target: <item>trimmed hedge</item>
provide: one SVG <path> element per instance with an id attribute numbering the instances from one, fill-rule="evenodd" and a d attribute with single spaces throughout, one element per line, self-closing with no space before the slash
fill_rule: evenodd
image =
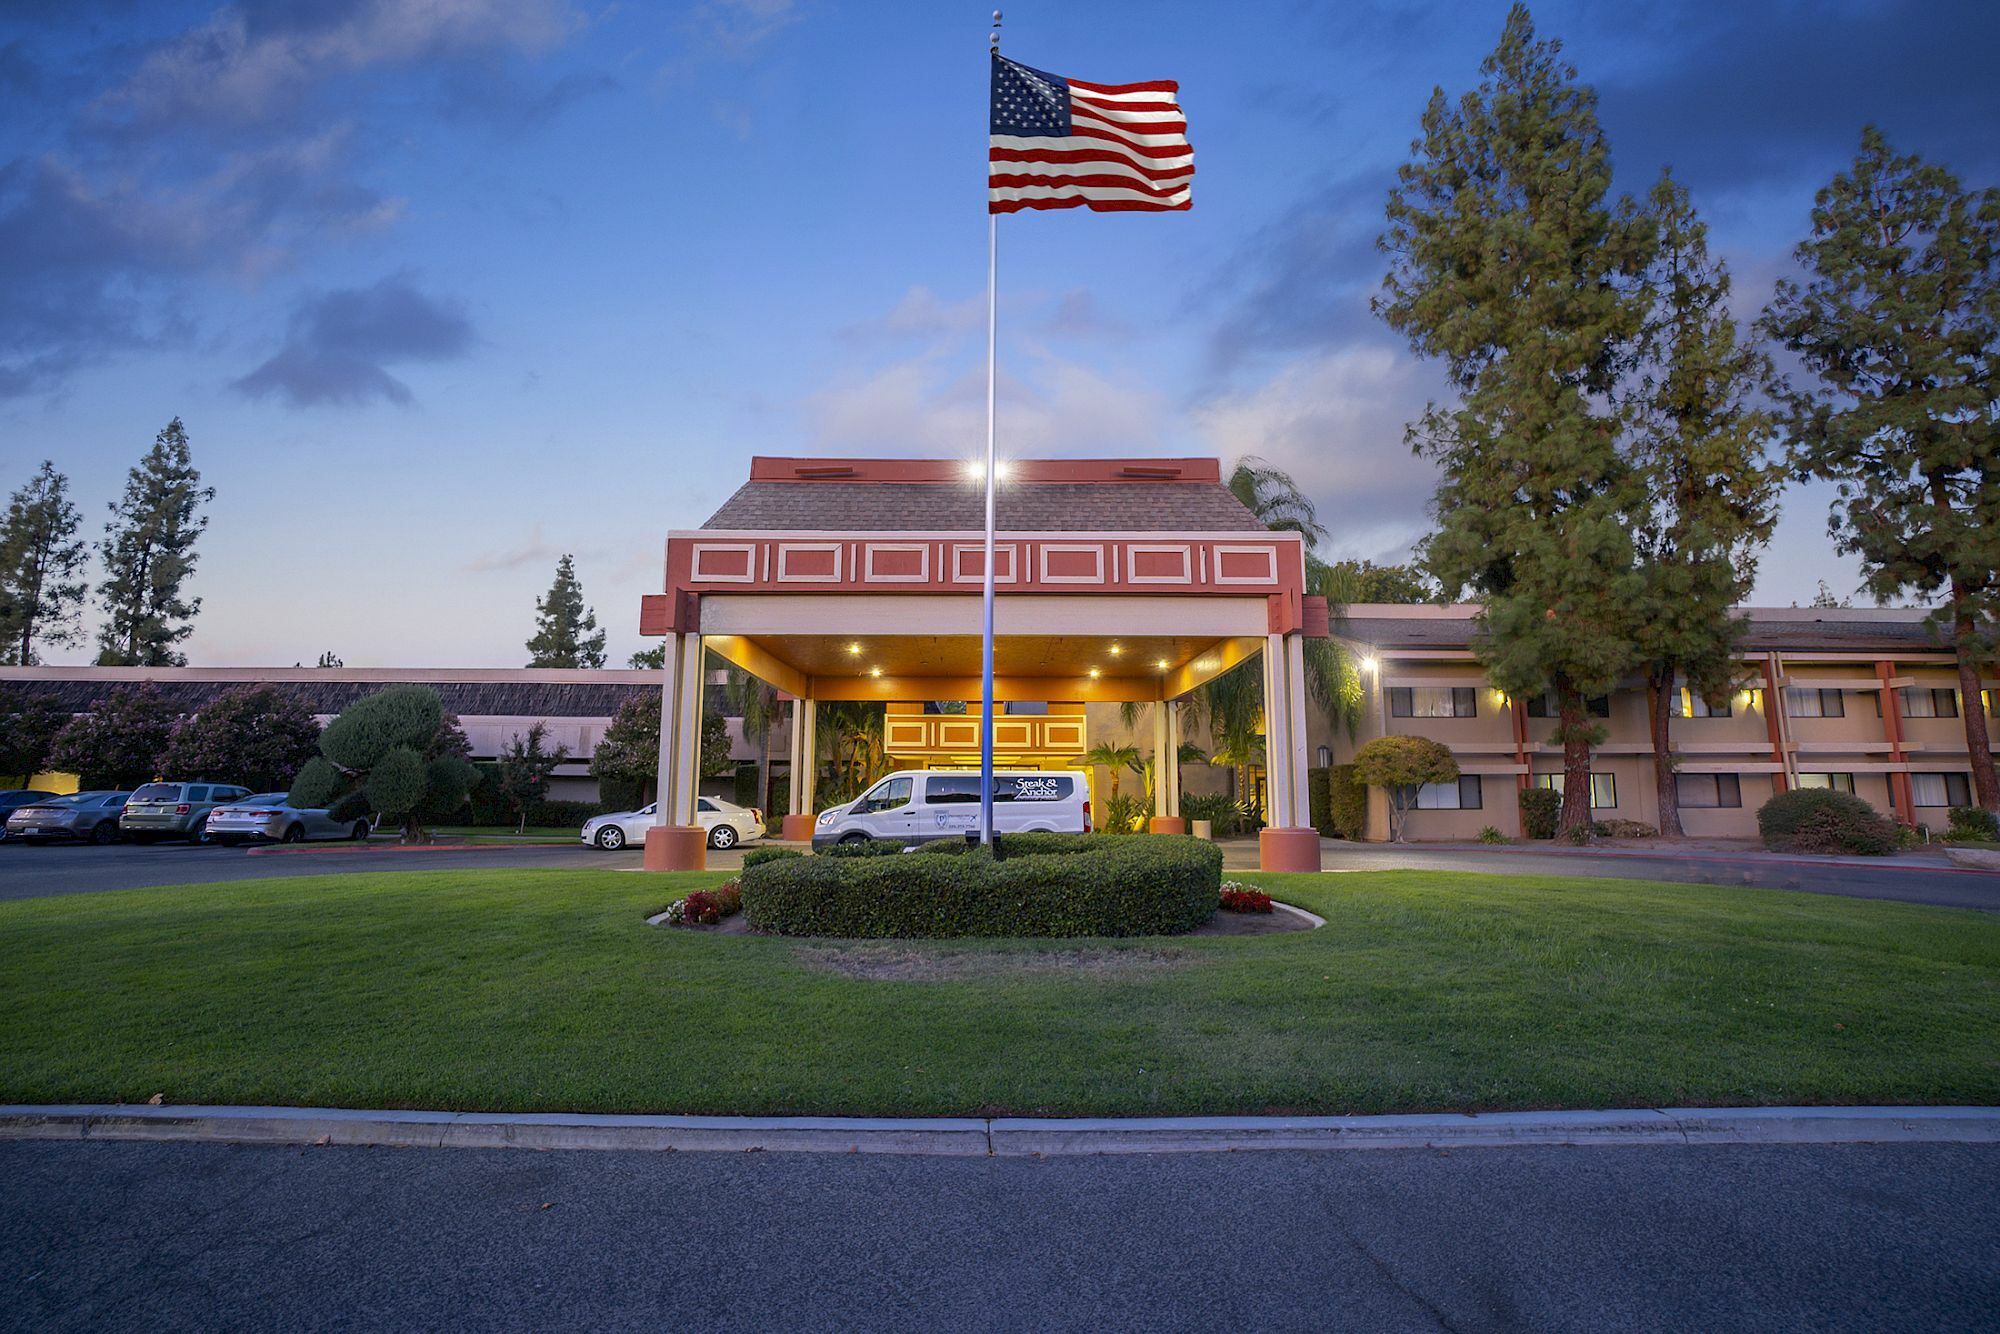
<path id="1" fill-rule="evenodd" d="M 1310 767 L 1308 773 L 1309 824 L 1324 838 L 1336 838 L 1341 836 L 1333 814 L 1331 770 L 1326 767 Z"/>
<path id="2" fill-rule="evenodd" d="M 1354 764 L 1335 765 L 1328 771 L 1330 816 L 1338 837 L 1359 841 L 1364 837 L 1367 811 L 1367 788 L 1358 778 Z"/>
<path id="3" fill-rule="evenodd" d="M 744 871 L 744 909 L 751 928 L 780 935 L 857 938 L 1028 937 L 1121 936 L 1175 934 L 1191 931 L 1214 915 L 1219 899 L 1223 856 L 1216 846 L 1189 836 L 1004 835 L 992 850 L 944 839 L 925 846 L 924 854 L 826 856 L 767 861 Z"/>
<path id="4" fill-rule="evenodd" d="M 800 849 L 785 847 L 759 847 L 746 850 L 742 856 L 741 869 L 746 870 L 765 863 L 799 858 L 805 855 Z"/>
<path id="5" fill-rule="evenodd" d="M 1563 795 L 1552 788 L 1530 787 L 1519 792 L 1519 803 L 1525 836 L 1531 839 L 1554 839 L 1559 822 Z"/>
<path id="6" fill-rule="evenodd" d="M 1886 855 L 1896 850 L 1897 827 L 1861 798 L 1835 789 L 1794 789 L 1774 796 L 1758 810 L 1757 821 L 1766 846 L 1772 850 L 1802 853 L 1844 853 L 1856 855 Z"/>

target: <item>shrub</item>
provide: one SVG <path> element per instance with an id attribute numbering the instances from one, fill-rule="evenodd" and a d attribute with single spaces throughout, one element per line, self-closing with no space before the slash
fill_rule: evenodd
<path id="1" fill-rule="evenodd" d="M 737 762 L 733 777 L 733 802 L 737 805 L 760 810 L 762 805 L 759 789 L 759 770 L 756 762 Z"/>
<path id="2" fill-rule="evenodd" d="M 747 850 L 742 857 L 741 868 L 745 870 L 769 862 L 799 858 L 805 854 L 799 849 L 783 847 L 760 847 Z"/>
<path id="3" fill-rule="evenodd" d="M 782 935 L 880 938 L 1172 935 L 1191 930 L 1212 916 L 1219 904 L 1222 858 L 1218 848 L 1189 836 L 1006 835 L 991 849 L 942 840 L 922 855 L 895 858 L 823 856 L 763 863 L 743 873 L 744 911 L 753 928 Z"/>
<path id="4" fill-rule="evenodd" d="M 1190 822 L 1197 820 L 1208 820 L 1216 837 L 1227 836 L 1235 832 L 1238 813 L 1235 805 L 1225 794 L 1183 796 L 1180 803 L 1182 817 Z"/>
<path id="5" fill-rule="evenodd" d="M 1773 850 L 1804 853 L 1845 853 L 1859 855 L 1883 855 L 1895 850 L 1898 835 L 1892 823 L 1855 795 L 1828 789 L 1797 789 L 1775 795 L 1758 810 L 1758 823 L 1765 845 Z"/>
<path id="6" fill-rule="evenodd" d="M 1477 835 L 1478 841 L 1483 844 L 1506 844 L 1511 840 L 1495 826 L 1488 825 L 1482 828 Z"/>
<path id="7" fill-rule="evenodd" d="M 1598 837 L 1631 838 L 1650 838 L 1659 836 L 1657 828 L 1644 822 L 1621 818 L 1593 821 L 1592 830 Z"/>
<path id="8" fill-rule="evenodd" d="M 1949 822 L 1947 838 L 1960 841 L 2000 841 L 2000 817 L 1980 807 L 1965 806 L 1952 808 L 1949 813 Z"/>
<path id="9" fill-rule="evenodd" d="M 1272 901 L 1269 895 L 1253 886 L 1234 881 L 1226 881 L 1220 888 L 1219 907 L 1223 910 L 1242 913 L 1273 913 Z"/>
<path id="10" fill-rule="evenodd" d="M 677 925 L 716 925 L 724 918 L 741 911 L 743 898 L 740 880 L 731 880 L 713 888 L 692 891 L 679 903 L 669 908 L 668 922 Z M 680 908 L 677 915 L 673 908 Z"/>
<path id="11" fill-rule="evenodd" d="M 1144 798 L 1130 793 L 1121 793 L 1108 797 L 1103 804 L 1103 813 L 1099 828 L 1106 834 L 1129 834 L 1142 831 L 1144 827 L 1143 821 L 1148 811 L 1148 805 Z"/>
<path id="12" fill-rule="evenodd" d="M 1333 815 L 1332 804 L 1331 773 L 1328 767 L 1313 767 L 1308 769 L 1308 785 L 1309 823 L 1323 838 L 1340 837 Z"/>
<path id="13" fill-rule="evenodd" d="M 907 845 L 898 840 L 880 839 L 869 839 L 835 844 L 819 851 L 815 855 L 839 858 L 865 858 L 903 854 Z M 940 840 L 961 842 L 963 840 Z"/>
<path id="14" fill-rule="evenodd" d="M 1376 738 L 1361 746 L 1355 756 L 1356 775 L 1363 783 L 1385 789 L 1390 801 L 1392 841 L 1402 842 L 1407 812 L 1414 803 L 1420 786 L 1451 782 L 1459 778 L 1459 767 L 1449 748 L 1431 738 L 1409 735 L 1391 735 Z"/>
<path id="15" fill-rule="evenodd" d="M 1362 783 L 1353 764 L 1336 765 L 1329 771 L 1330 807 L 1333 823 L 1339 837 L 1357 841 L 1364 836 L 1367 811 L 1366 785 Z"/>
<path id="16" fill-rule="evenodd" d="M 1553 839 L 1558 825 L 1563 795 L 1549 788 L 1532 787 L 1519 792 L 1519 802 L 1525 835 L 1531 839 Z"/>

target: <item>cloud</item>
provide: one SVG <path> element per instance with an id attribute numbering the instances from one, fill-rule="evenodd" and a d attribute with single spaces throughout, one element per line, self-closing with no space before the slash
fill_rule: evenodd
<path id="1" fill-rule="evenodd" d="M 916 285 L 909 288 L 885 314 L 851 324 L 843 331 L 847 336 L 876 339 L 907 339 L 930 340 L 955 339 L 983 326 L 986 311 L 984 295 L 974 296 L 955 302 L 946 302 L 926 286 Z"/>
<path id="2" fill-rule="evenodd" d="M 428 296 L 416 289 L 407 275 L 391 275 L 366 288 L 344 289 L 313 295 L 300 302 L 293 315 L 287 340 L 278 353 L 231 386 L 250 397 L 280 396 L 294 406 L 359 405 L 379 398 L 405 407 L 415 401 L 409 388 L 387 371 L 389 365 L 443 361 L 463 355 L 474 343 L 473 327 L 457 304 Z"/>
<path id="3" fill-rule="evenodd" d="M 459 567 L 463 573 L 505 572 L 532 566 L 552 566 L 566 550 L 546 541 L 541 524 L 535 524 L 526 539 L 517 544 L 480 553 Z"/>
<path id="4" fill-rule="evenodd" d="M 1273 376 L 1251 387 L 1221 393 L 1193 410 L 1198 434 L 1225 460 L 1254 454 L 1287 471 L 1313 500 L 1331 535 L 1329 545 L 1337 554 L 1380 559 L 1398 555 L 1428 529 L 1427 506 L 1436 479 L 1433 465 L 1413 455 L 1403 441 L 1404 428 L 1439 387 L 1433 374 L 1406 356 L 1382 345 L 1339 348 L 1293 359 Z"/>
<path id="5" fill-rule="evenodd" d="M 652 80 L 655 92 L 665 92 L 690 80 L 705 66 L 718 61 L 740 63 L 749 59 L 771 39 L 803 18 L 806 6 L 799 0 L 700 0 L 686 9 L 681 24 L 682 43 L 675 57 L 659 65 Z M 711 109 L 723 114 L 734 109 L 724 106 Z"/>

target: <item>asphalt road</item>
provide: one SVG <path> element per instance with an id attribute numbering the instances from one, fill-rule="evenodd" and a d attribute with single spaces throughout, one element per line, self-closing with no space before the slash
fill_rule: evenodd
<path id="1" fill-rule="evenodd" d="M 195 847 L 183 844 L 85 846 L 0 844 L 0 900 L 72 893 L 277 876 L 477 868 L 638 868 L 640 852 L 604 853 L 591 848 L 541 846 L 409 851 L 382 840 L 363 848 L 335 843 L 295 850 Z M 1796 890 L 2000 911 L 2000 873 L 1851 861 L 1804 864 L 1757 856 L 1732 857 L 1710 853 L 1638 855 L 1500 848 L 1360 845 L 1329 841 L 1322 845 L 1328 870 L 1422 869 L 1507 874 L 1602 876 Z M 1255 869 L 1256 843 L 1246 840 L 1224 844 L 1226 864 L 1233 870 Z M 710 852 L 710 867 L 729 870 L 740 864 L 740 851 Z"/>
<path id="2" fill-rule="evenodd" d="M 1980 1329 L 2000 1325 L 2000 1149 L 1961 1145 L 1560 1148 L 1269 1153 L 1020 1160 L 764 1154 L 651 1154 L 84 1143 L 0 1144 L 0 1328 L 29 1330 L 182 1329 L 1214 1329 Z"/>

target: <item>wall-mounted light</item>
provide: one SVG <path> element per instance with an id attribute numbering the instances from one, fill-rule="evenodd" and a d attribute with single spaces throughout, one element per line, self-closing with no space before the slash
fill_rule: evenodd
<path id="1" fill-rule="evenodd" d="M 1373 675 L 1378 671 L 1379 665 L 1378 660 L 1372 656 L 1366 656 L 1361 659 L 1360 666 L 1363 672 Z"/>

